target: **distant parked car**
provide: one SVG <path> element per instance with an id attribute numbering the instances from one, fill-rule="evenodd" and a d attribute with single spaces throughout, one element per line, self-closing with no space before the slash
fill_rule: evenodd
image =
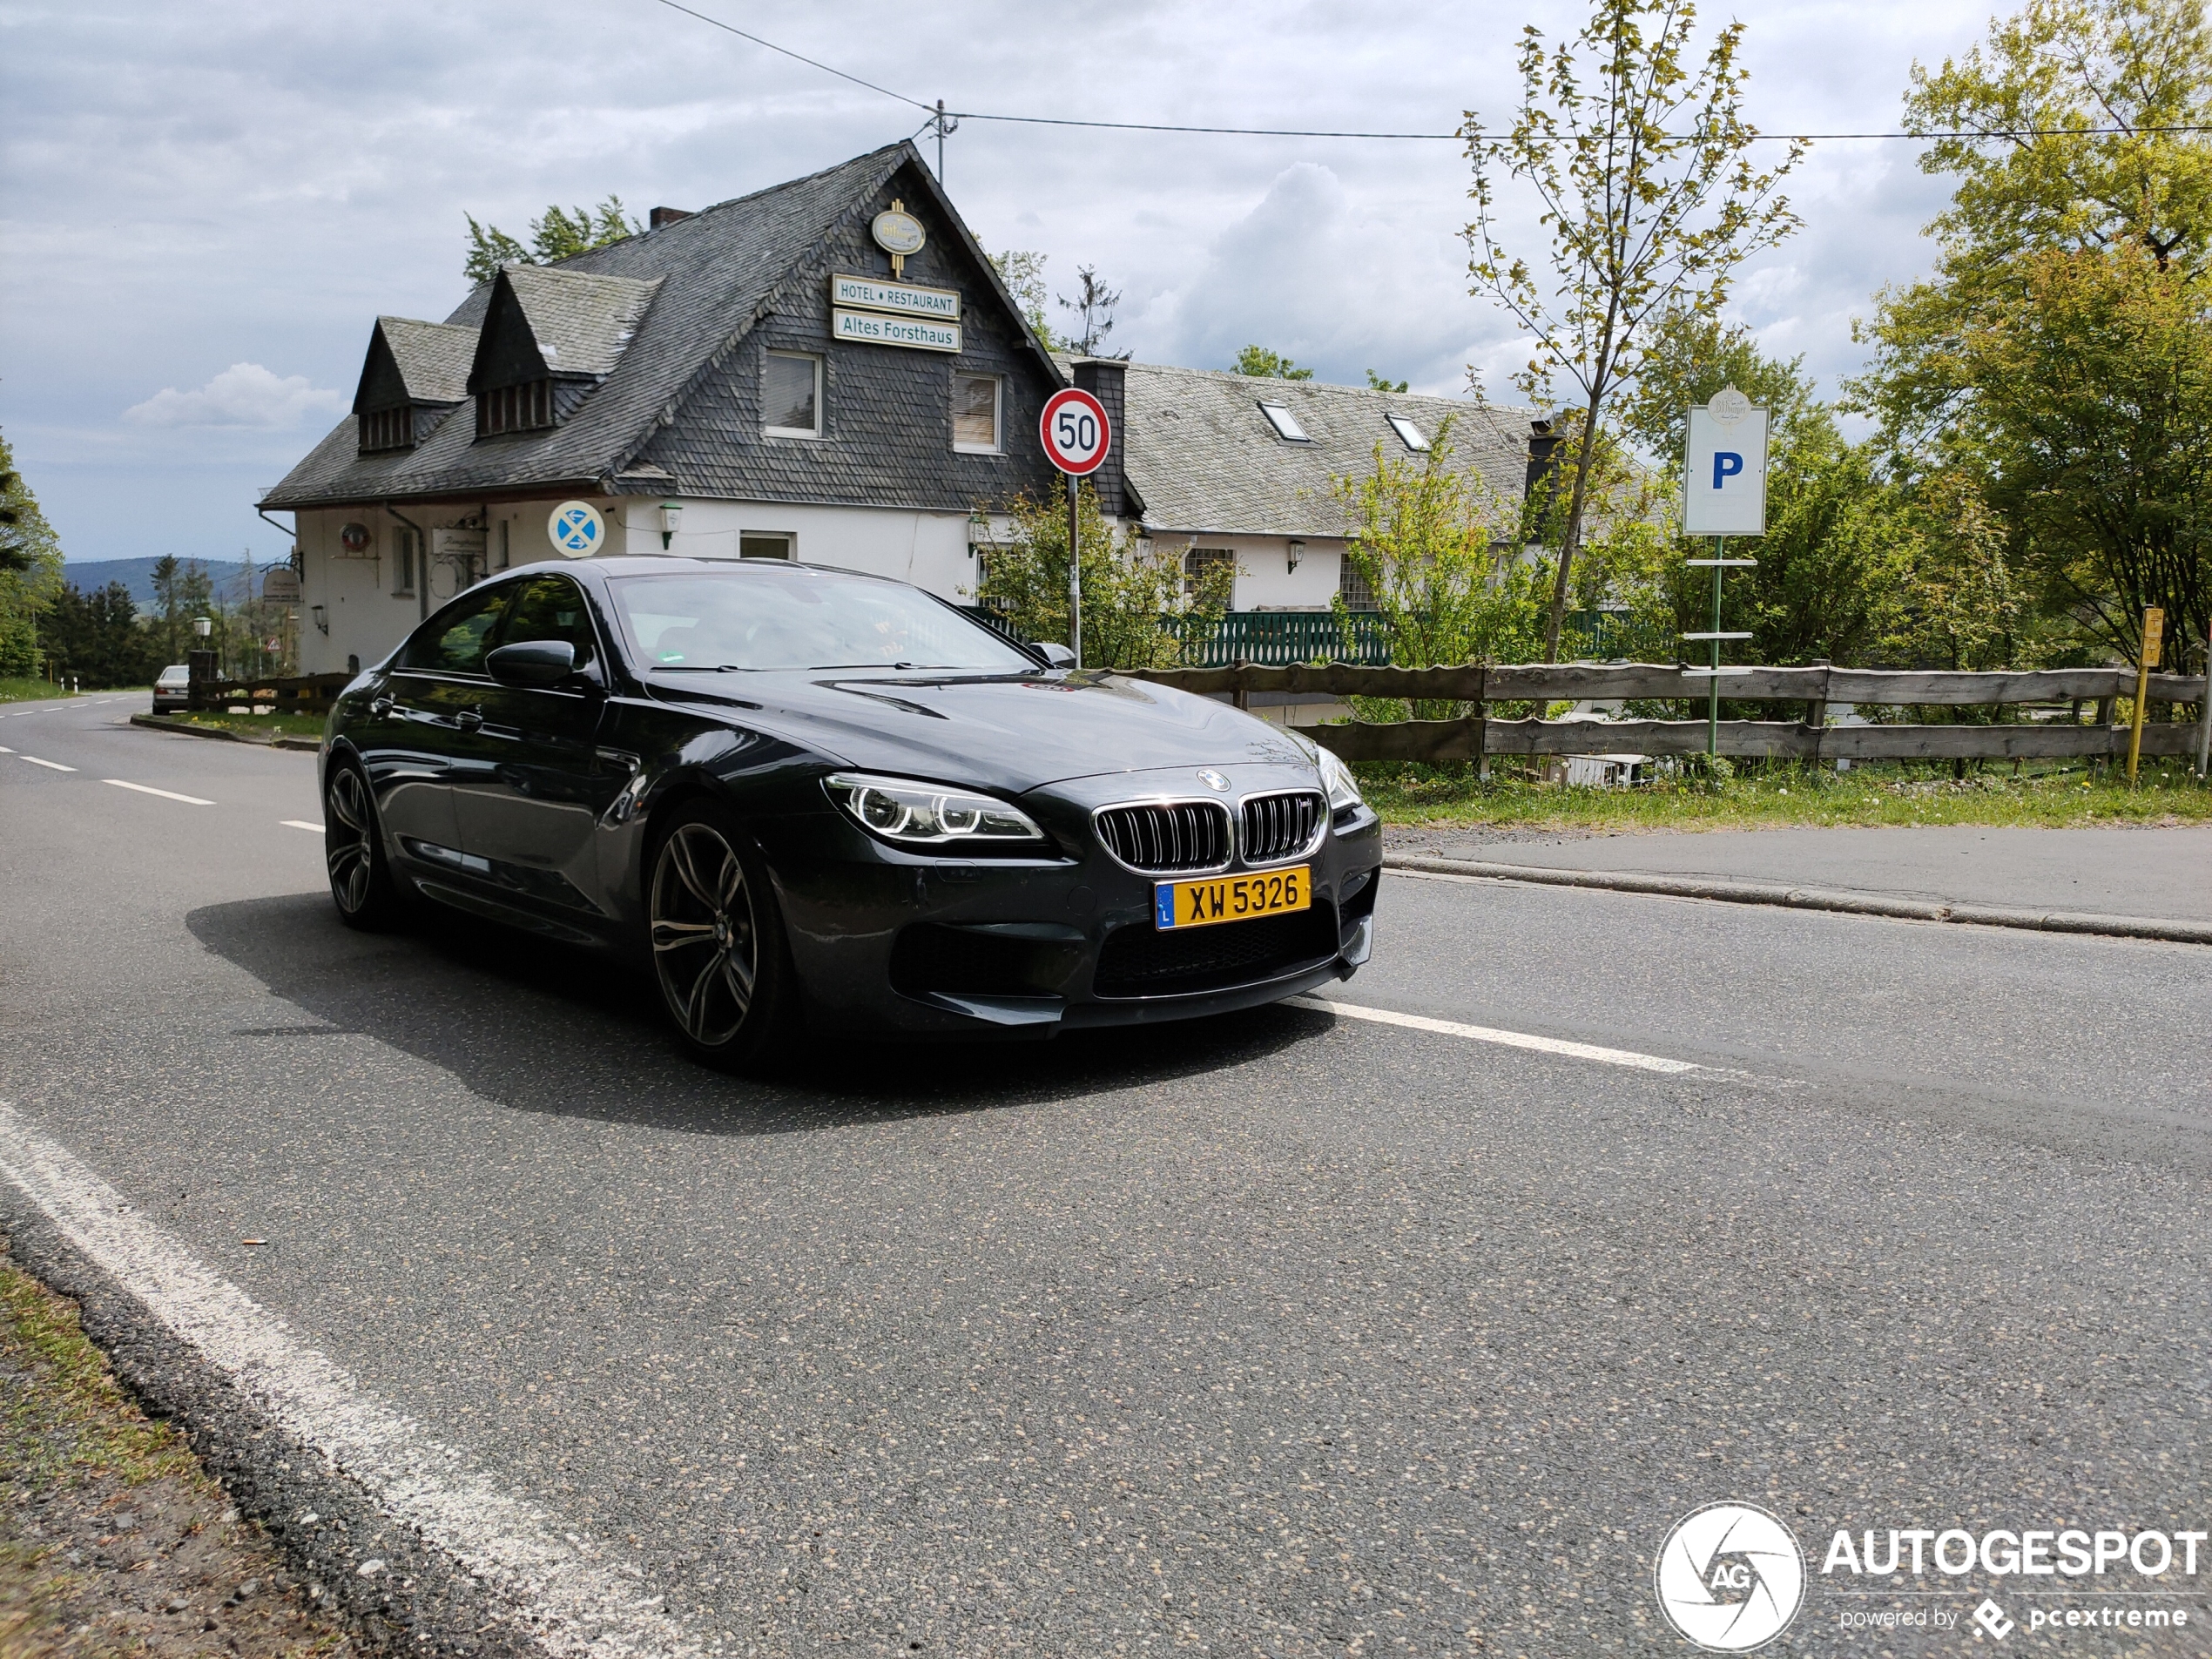
<path id="1" fill-rule="evenodd" d="M 178 711 L 187 708 L 189 701 L 189 666 L 185 664 L 174 664 L 163 669 L 154 684 L 152 711 L 158 714 L 166 711 Z"/>

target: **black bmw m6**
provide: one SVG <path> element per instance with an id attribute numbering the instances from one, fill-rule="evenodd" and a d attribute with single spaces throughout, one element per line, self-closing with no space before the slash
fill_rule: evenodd
<path id="1" fill-rule="evenodd" d="M 1369 956 L 1380 856 L 1379 825 L 1340 761 L 1291 734 L 1215 701 L 1101 671 L 1068 669 L 1064 647 L 1024 647 L 914 587 L 876 577 L 779 562 L 639 557 L 529 567 L 477 585 L 442 609 L 341 694 L 320 753 L 328 868 L 340 914 L 354 927 L 386 927 L 425 899 L 550 939 L 626 950 L 648 961 L 682 1041 L 698 1059 L 736 1067 L 762 1060 L 803 1027 L 840 1035 L 1049 1035 L 1062 1029 L 1188 1018 L 1268 1002 L 1352 974 Z"/>

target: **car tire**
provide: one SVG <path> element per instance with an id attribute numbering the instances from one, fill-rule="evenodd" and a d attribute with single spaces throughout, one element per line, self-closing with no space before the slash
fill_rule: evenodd
<path id="1" fill-rule="evenodd" d="M 643 880 L 653 976 L 679 1042 L 691 1059 L 720 1069 L 744 1072 L 772 1068 L 789 1049 L 801 1002 L 777 896 L 759 851 L 732 814 L 715 802 L 697 799 L 677 808 L 648 846 Z"/>
<path id="2" fill-rule="evenodd" d="M 344 759 L 330 766 L 324 792 L 326 860 L 334 900 L 342 921 L 350 927 L 370 932 L 388 931 L 401 925 L 408 915 L 408 898 L 386 855 L 375 809 L 374 792 L 359 763 Z"/>

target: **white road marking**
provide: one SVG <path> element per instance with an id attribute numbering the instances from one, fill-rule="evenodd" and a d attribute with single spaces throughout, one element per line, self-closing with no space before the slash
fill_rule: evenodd
<path id="1" fill-rule="evenodd" d="M 32 764 L 60 772 L 71 772 L 78 770 L 73 767 L 27 755 L 22 755 L 18 757 Z"/>
<path id="2" fill-rule="evenodd" d="M 14 754 L 16 752 L 9 748 L 0 747 L 0 754 Z"/>
<path id="3" fill-rule="evenodd" d="M 125 780 L 111 779 L 103 781 L 112 786 L 186 804 L 206 806 L 215 805 L 212 801 Z"/>
<path id="4" fill-rule="evenodd" d="M 280 825 L 320 834 L 325 833 L 325 826 L 321 823 L 301 820 L 281 820 Z"/>
<path id="5" fill-rule="evenodd" d="M 0 1103 L 0 1171 L 44 1211 L 64 1237 L 171 1331 L 228 1378 L 270 1420 L 361 1486 L 386 1513 L 442 1549 L 506 1607 L 513 1630 L 551 1655 L 606 1659 L 698 1654 L 699 1646 L 685 1627 L 641 1593 L 640 1574 L 568 1531 L 568 1525 L 465 1468 L 460 1451 L 431 1439 L 419 1425 L 374 1398 L 326 1356 L 303 1344 L 284 1323 L 192 1256 L 179 1239 L 145 1217 L 68 1150 Z"/>
<path id="6" fill-rule="evenodd" d="M 1696 1063 L 1600 1046 L 1406 1014 L 1369 1007 L 1311 997 L 1289 998 L 1290 1004 L 1352 1018 L 1425 1031 L 1474 1041 L 1629 1068 L 1672 1074 L 1703 1069 Z"/>

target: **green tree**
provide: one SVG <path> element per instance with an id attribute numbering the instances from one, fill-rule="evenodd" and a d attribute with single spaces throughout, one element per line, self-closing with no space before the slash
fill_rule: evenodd
<path id="1" fill-rule="evenodd" d="M 1312 381 L 1314 370 L 1298 367 L 1290 359 L 1256 344 L 1243 347 L 1232 366 L 1234 372 L 1249 376 L 1283 379 L 1288 381 Z"/>
<path id="2" fill-rule="evenodd" d="M 531 242 L 529 248 L 496 226 L 482 226 L 469 214 L 469 244 L 463 271 L 471 282 L 489 282 L 504 265 L 521 263 L 546 265 L 627 239 L 644 230 L 644 223 L 627 217 L 619 197 L 611 194 L 596 208 L 565 209 L 551 204 L 543 215 L 530 221 Z"/>
<path id="3" fill-rule="evenodd" d="M 1186 574 L 1182 550 L 1144 537 L 1122 540 L 1100 514 L 1096 492 L 1086 483 L 1078 491 L 1078 534 L 1082 579 L 1082 665 L 1120 669 L 1173 666 L 1182 659 L 1178 634 L 1161 626 L 1163 619 L 1187 619 L 1199 636 L 1228 609 L 1235 571 L 1221 566 Z M 1010 535 L 981 549 L 975 597 L 1028 639 L 1066 641 L 1069 635 L 1068 516 L 1064 495 L 1018 496 L 1007 508 Z"/>
<path id="4" fill-rule="evenodd" d="M 1574 424 L 1596 440 L 1614 395 L 1637 378 L 1650 324 L 1672 307 L 1716 314 L 1742 260 L 1786 236 L 1798 223 L 1777 186 L 1804 153 L 1794 142 L 1777 166 L 1757 171 L 1748 158 L 1757 132 L 1742 118 L 1741 24 L 1722 30 L 1696 68 L 1688 62 L 1696 12 L 1687 0 L 1600 0 L 1575 39 L 1550 49 L 1534 26 L 1525 29 L 1520 55 L 1522 102 L 1509 128 L 1494 136 L 1471 110 L 1462 126 L 1474 170 L 1474 219 L 1467 227 L 1474 291 L 1492 296 L 1532 338 L 1535 351 L 1514 383 L 1533 400 L 1549 405 L 1556 376 L 1571 380 L 1581 400 Z M 1598 441 L 1575 449 L 1546 624 L 1545 659 L 1555 661 Z M 1508 176 L 1534 192 L 1549 240 L 1548 280 L 1502 244 L 1501 189 Z"/>
<path id="5" fill-rule="evenodd" d="M 1372 389 L 1403 394 L 1409 390 L 1409 382 L 1402 380 L 1394 382 L 1370 369 L 1365 370 L 1367 386 Z"/>
<path id="6" fill-rule="evenodd" d="M 192 620 L 203 615 L 213 619 L 216 610 L 212 579 L 205 566 L 196 560 L 184 561 L 168 554 L 158 561 L 151 578 L 154 592 L 154 613 L 149 623 L 152 639 L 164 664 L 180 664 L 199 644 Z"/>
<path id="7" fill-rule="evenodd" d="M 1959 260 L 1990 267 L 2026 251 L 2136 246 L 2159 266 L 2197 264 L 2212 236 L 2212 151 L 2199 128 L 2212 118 L 2212 44 L 2200 0 L 2033 0 L 2017 17 L 1993 21 L 1987 43 L 1934 71 L 1914 65 L 1905 123 L 1913 132 L 1941 133 L 1921 155 L 1922 171 L 1959 179 L 1952 204 L 1930 228 L 1946 247 L 1947 276 L 1963 276 Z"/>
<path id="8" fill-rule="evenodd" d="M 1402 666 L 1453 665 L 1484 660 L 1525 660 L 1540 637 L 1539 572 L 1520 561 L 1513 534 L 1518 509 L 1499 497 L 1459 455 L 1453 416 L 1445 418 L 1422 455 L 1393 453 L 1378 442 L 1367 475 L 1337 479 L 1334 489 L 1352 527 L 1344 557 L 1367 584 L 1391 642 L 1392 663 Z M 1449 718 L 1465 711 L 1462 705 L 1424 702 L 1415 705 L 1416 718 Z M 1349 626 L 1349 613 L 1340 594 L 1335 603 L 1340 620 Z M 1394 718 L 1393 704 L 1361 711 Z"/>
<path id="9" fill-rule="evenodd" d="M 148 685 L 156 672 L 152 639 L 138 622 L 128 588 L 119 581 L 86 594 L 71 583 L 64 586 L 45 625 L 45 648 L 56 675 L 76 678 L 86 689 Z"/>
<path id="10" fill-rule="evenodd" d="M 39 618 L 54 603 L 63 588 L 63 552 L 29 485 L 17 468 L 5 436 L 0 436 L 0 677 L 31 677 L 39 673 L 44 662 L 39 644 Z"/>
<path id="11" fill-rule="evenodd" d="M 2174 665 L 2196 663 L 2208 617 L 2208 372 L 2212 319 L 2203 286 L 2212 237 L 2212 143 L 2199 131 L 2212 106 L 2212 41 L 2197 0 L 2033 0 L 1962 60 L 1914 71 L 1906 118 L 1919 131 L 1957 125 L 1971 136 L 1934 143 L 1923 165 L 1958 179 L 1951 206 L 1930 226 L 1939 252 L 1930 279 L 1883 293 L 1863 335 L 1876 347 L 1867 372 L 1849 387 L 1855 402 L 1877 415 L 1897 474 L 1979 492 L 1979 517 L 2001 542 L 2006 590 L 2025 597 L 2039 651 L 2133 656 L 2145 605 L 2165 608 Z M 1935 536 L 1930 544 L 1979 559 L 1985 537 Z"/>
<path id="12" fill-rule="evenodd" d="M 1035 334 L 1048 350 L 1060 346 L 1052 328 L 1047 309 L 1049 293 L 1044 275 L 1048 256 L 1036 251 L 1011 249 L 987 255 Z"/>

